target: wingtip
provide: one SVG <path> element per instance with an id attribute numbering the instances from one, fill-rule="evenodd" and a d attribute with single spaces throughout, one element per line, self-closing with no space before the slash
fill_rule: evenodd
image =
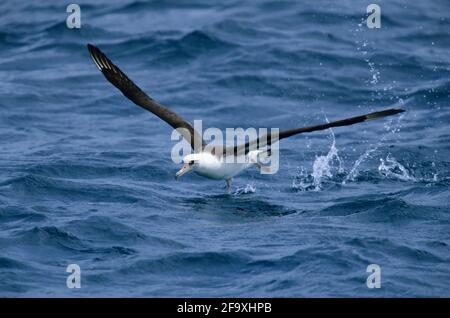
<path id="1" fill-rule="evenodd" d="M 93 44 L 89 43 L 87 45 L 88 50 L 91 52 L 96 48 Z"/>
<path id="2" fill-rule="evenodd" d="M 366 115 L 366 119 L 369 120 L 385 117 L 394 115 L 405 112 L 405 110 L 400 108 L 391 108 L 393 109 L 389 109 L 381 111 L 376 112 Z"/>
<path id="3" fill-rule="evenodd" d="M 96 46 L 90 43 L 88 43 L 87 46 L 89 53 L 93 56 L 100 56 L 104 55 L 100 49 Z"/>
<path id="4" fill-rule="evenodd" d="M 89 53 L 93 61 L 97 67 L 100 71 L 103 71 L 104 67 L 101 62 L 100 60 L 101 60 L 98 56 L 99 52 L 101 52 L 97 47 L 90 43 L 88 43 L 87 46 Z"/>
<path id="5" fill-rule="evenodd" d="M 401 108 L 394 108 L 396 109 L 391 109 L 391 113 L 388 115 L 393 115 L 402 113 L 406 111 L 405 109 Z"/>
<path id="6" fill-rule="evenodd" d="M 99 50 L 97 46 L 91 43 L 89 43 L 88 42 L 87 47 L 91 49 Z"/>
<path id="7" fill-rule="evenodd" d="M 94 56 L 96 52 L 98 49 L 97 47 L 90 43 L 88 43 L 87 46 L 89 52 L 91 56 Z"/>

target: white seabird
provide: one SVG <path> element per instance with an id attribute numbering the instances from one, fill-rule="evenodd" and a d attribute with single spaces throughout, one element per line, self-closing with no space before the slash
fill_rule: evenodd
<path id="1" fill-rule="evenodd" d="M 269 168 L 260 164 L 257 159 L 260 154 L 270 155 L 270 146 L 280 140 L 297 134 L 316 131 L 336 127 L 351 125 L 404 112 L 404 109 L 389 109 L 318 125 L 281 131 L 276 135 L 268 134 L 240 145 L 227 147 L 210 146 L 206 144 L 199 133 L 195 130 L 191 124 L 169 109 L 154 100 L 144 92 L 132 81 L 99 49 L 93 45 L 88 44 L 88 49 L 91 57 L 98 68 L 106 78 L 128 98 L 137 105 L 151 112 L 177 130 L 191 146 L 194 153 L 184 156 L 182 168 L 175 174 L 177 178 L 192 170 L 199 175 L 212 179 L 222 179 L 226 181 L 228 191 L 230 191 L 232 178 L 250 166 L 256 166 L 263 170 Z M 225 161 L 228 154 L 236 158 L 243 158 L 244 160 Z"/>

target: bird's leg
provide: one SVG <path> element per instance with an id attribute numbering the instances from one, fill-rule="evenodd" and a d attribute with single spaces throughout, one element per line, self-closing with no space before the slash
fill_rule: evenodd
<path id="1" fill-rule="evenodd" d="M 226 178 L 227 192 L 230 193 L 231 193 L 232 187 L 232 178 L 228 178 L 227 180 Z"/>

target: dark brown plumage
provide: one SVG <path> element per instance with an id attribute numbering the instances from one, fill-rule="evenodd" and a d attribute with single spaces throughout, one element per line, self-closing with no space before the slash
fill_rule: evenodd
<path id="1" fill-rule="evenodd" d="M 195 152 L 200 152 L 204 150 L 206 145 L 201 136 L 192 126 L 192 125 L 174 112 L 158 103 L 145 93 L 132 81 L 103 53 L 95 46 L 88 44 L 88 49 L 93 60 L 96 65 L 106 78 L 110 82 L 124 94 L 128 98 L 136 104 L 151 112 L 179 131 L 190 144 Z M 241 145 L 226 147 L 219 146 L 207 148 L 207 150 L 218 156 L 247 154 L 251 150 L 255 150 L 261 147 L 265 147 L 282 139 L 299 134 L 332 128 L 351 125 L 404 112 L 404 109 L 389 109 L 319 125 L 292 129 L 279 132 L 278 136 L 271 135 L 267 135 Z"/>
<path id="2" fill-rule="evenodd" d="M 160 104 L 154 100 L 144 92 L 131 80 L 102 52 L 96 47 L 88 43 L 88 49 L 90 53 L 91 57 L 98 68 L 106 78 L 110 82 L 123 93 L 123 94 L 137 105 L 151 112 L 166 122 L 171 126 L 179 131 L 183 136 L 191 145 L 192 149 L 197 152 L 201 151 L 204 145 L 202 138 L 194 129 L 191 124 L 175 113 L 166 107 Z"/>

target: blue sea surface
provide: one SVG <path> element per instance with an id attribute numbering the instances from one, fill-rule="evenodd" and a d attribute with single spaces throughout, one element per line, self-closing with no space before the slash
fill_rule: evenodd
<path id="1" fill-rule="evenodd" d="M 445 0 L 417 1 L 377 1 L 381 8 L 381 29 L 369 29 L 366 24 L 368 1 L 296 1 L 292 0 L 224 1 L 148 1 L 126 0 L 77 1 L 81 8 L 81 29 L 68 29 L 66 23 L 68 2 L 4 0 L 0 5 L 0 297 L 188 296 L 207 297 L 257 296 L 276 297 L 450 297 L 450 2 Z M 172 129 L 154 115 L 134 105 L 104 79 L 90 58 L 85 44 L 94 43 L 151 96 L 189 120 L 203 119 L 203 127 L 262 127 L 286 129 L 322 123 L 393 107 L 407 109 L 404 114 L 357 125 L 299 135 L 280 142 L 280 170 L 274 175 L 262 175 L 253 167 L 234 179 L 233 193 L 227 194 L 224 183 L 189 174 L 176 181 L 174 176 L 179 166 L 171 161 Z M 81 269 L 81 289 L 69 289 L 66 284 L 68 264 L 78 264 Z M 378 264 L 381 270 L 381 288 L 367 288 L 369 264 Z"/>

